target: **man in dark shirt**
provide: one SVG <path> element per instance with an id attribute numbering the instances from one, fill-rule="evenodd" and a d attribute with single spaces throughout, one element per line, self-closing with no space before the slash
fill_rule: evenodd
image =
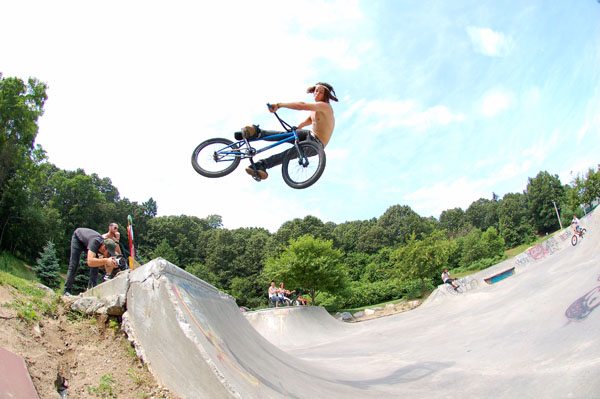
<path id="1" fill-rule="evenodd" d="M 90 282 L 92 286 L 96 286 L 99 267 L 104 266 L 108 272 L 118 265 L 116 260 L 109 256 L 115 256 L 116 243 L 111 239 L 103 239 L 100 233 L 88 228 L 77 228 L 72 236 L 71 243 L 71 252 L 69 266 L 64 291 L 64 295 L 69 295 L 75 279 L 79 265 L 82 252 L 87 249 L 87 263 L 90 268 Z M 103 258 L 98 257 L 102 254 Z"/>

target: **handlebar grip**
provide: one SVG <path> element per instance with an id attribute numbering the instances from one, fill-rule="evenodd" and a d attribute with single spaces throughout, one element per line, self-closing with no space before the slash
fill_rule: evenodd
<path id="1" fill-rule="evenodd" d="M 267 103 L 267 106 L 270 108 L 268 109 L 273 109 L 272 105 L 269 103 Z"/>

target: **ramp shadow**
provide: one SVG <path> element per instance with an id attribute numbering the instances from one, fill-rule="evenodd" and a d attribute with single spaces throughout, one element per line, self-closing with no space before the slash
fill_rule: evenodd
<path id="1" fill-rule="evenodd" d="M 407 383 L 416 381 L 440 371 L 452 367 L 455 363 L 453 362 L 425 362 L 412 365 L 405 366 L 398 369 L 386 376 L 374 379 L 358 380 L 353 381 L 343 380 L 337 380 L 338 383 L 356 388 L 365 390 L 382 385 L 393 385 Z"/>

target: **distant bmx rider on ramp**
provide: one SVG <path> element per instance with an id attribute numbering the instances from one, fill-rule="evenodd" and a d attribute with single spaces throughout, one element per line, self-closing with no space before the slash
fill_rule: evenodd
<path id="1" fill-rule="evenodd" d="M 456 282 L 456 279 L 453 279 L 451 278 L 447 268 L 444 268 L 443 271 L 442 275 L 442 279 L 445 284 L 450 284 L 454 289 L 456 291 L 458 290 L 459 286 Z"/>

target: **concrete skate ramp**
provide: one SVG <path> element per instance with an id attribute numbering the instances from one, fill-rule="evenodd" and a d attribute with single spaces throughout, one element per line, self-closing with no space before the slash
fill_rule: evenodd
<path id="1" fill-rule="evenodd" d="M 319 310 L 294 311 L 284 315 L 279 309 L 261 312 L 267 321 L 271 314 L 282 329 L 292 335 L 300 333 L 288 342 L 275 335 L 266 339 L 255 330 L 238 309 L 232 298 L 162 259 L 157 259 L 129 274 L 124 326 L 135 340 L 138 349 L 159 381 L 184 398 L 436 398 L 450 395 L 465 398 L 600 398 L 600 309 L 600 273 L 599 216 L 593 215 L 586 219 L 587 236 L 576 246 L 565 246 L 549 255 L 522 264 L 514 276 L 492 285 L 484 284 L 461 295 L 447 295 L 409 312 L 354 324 L 342 325 Z"/>
<path id="2" fill-rule="evenodd" d="M 321 306 L 292 306 L 267 309 L 244 313 L 243 315 L 258 332 L 270 342 L 281 348 L 292 349 L 309 345 L 326 345 L 331 340 L 337 340 L 338 335 L 355 333 L 361 330 L 360 327 L 335 319 Z"/>
<path id="3" fill-rule="evenodd" d="M 538 244 L 529 248 L 519 255 L 515 257 L 468 276 L 457 280 L 461 288 L 458 294 L 449 284 L 440 284 L 428 298 L 423 305 L 427 306 L 432 303 L 440 301 L 444 301 L 446 296 L 454 296 L 482 288 L 487 285 L 490 278 L 514 268 L 514 274 L 517 274 L 527 269 L 532 265 L 545 259 L 564 249 L 572 246 L 570 241 L 573 234 L 572 229 L 568 227 Z M 582 219 L 582 226 L 586 226 L 589 222 L 591 215 Z"/>
<path id="4" fill-rule="evenodd" d="M 129 273 L 127 296 L 127 311 L 124 316 L 124 327 L 136 346 L 136 350 L 160 382 L 184 398 L 268 398 L 339 397 L 359 397 L 361 392 L 350 384 L 338 381 L 315 366 L 298 359 L 293 359 L 260 336 L 242 315 L 233 298 L 166 261 L 159 258 Z"/>

